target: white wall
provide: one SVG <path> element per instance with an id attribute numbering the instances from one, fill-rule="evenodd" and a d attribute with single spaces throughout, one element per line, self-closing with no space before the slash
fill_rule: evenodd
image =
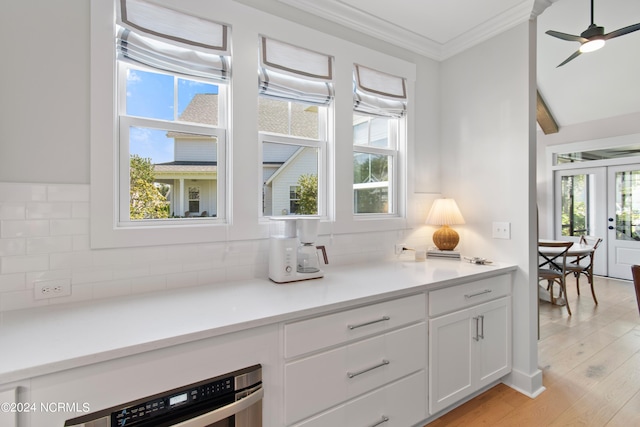
<path id="1" fill-rule="evenodd" d="M 4 63 L 0 75 L 0 155 L 0 182 L 89 183 L 89 177 L 89 31 L 89 2 L 84 0 L 65 0 L 52 2 L 44 0 L 27 0 L 16 2 L 3 2 L 0 18 L 0 46 Z"/>
<path id="2" fill-rule="evenodd" d="M 539 392 L 542 378 L 537 366 L 537 299 L 535 262 L 530 255 L 535 244 L 535 87 L 530 82 L 535 82 L 535 23 L 524 23 L 442 63 L 442 192 L 444 196 L 456 198 L 467 225 L 461 227 L 461 249 L 468 254 L 513 262 L 519 265 L 514 284 L 514 372 L 511 377 L 511 384 L 531 394 Z M 492 239 L 492 221 L 502 221 L 511 223 L 511 240 Z"/>

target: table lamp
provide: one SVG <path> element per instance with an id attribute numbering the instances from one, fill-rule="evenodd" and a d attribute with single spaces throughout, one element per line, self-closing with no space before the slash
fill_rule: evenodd
<path id="1" fill-rule="evenodd" d="M 451 251 L 456 247 L 459 241 L 459 236 L 456 231 L 449 227 L 449 225 L 464 224 L 465 222 L 457 205 L 454 199 L 442 198 L 444 199 L 436 199 L 433 204 L 425 222 L 431 225 L 441 225 L 442 227 L 435 231 L 432 238 L 434 243 L 439 250 L 446 251 Z"/>

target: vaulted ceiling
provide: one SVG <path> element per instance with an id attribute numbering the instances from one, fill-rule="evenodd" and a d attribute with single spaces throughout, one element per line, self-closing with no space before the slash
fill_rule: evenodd
<path id="1" fill-rule="evenodd" d="M 440 61 L 469 48 L 533 17 L 537 17 L 538 37 L 537 77 L 538 88 L 559 127 L 640 112 L 640 30 L 612 40 L 601 50 L 580 56 L 562 67 L 555 68 L 580 47 L 578 43 L 561 40 L 544 34 L 548 29 L 578 35 L 588 27 L 591 21 L 590 0 L 347 0 L 278 0 L 281 2 Z M 608 32 L 640 22 L 640 0 L 595 0 L 595 22 Z"/>

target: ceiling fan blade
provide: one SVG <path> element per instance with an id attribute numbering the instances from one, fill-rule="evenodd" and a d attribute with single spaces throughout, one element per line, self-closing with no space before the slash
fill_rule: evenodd
<path id="1" fill-rule="evenodd" d="M 605 35 L 604 38 L 606 40 L 610 39 L 630 33 L 635 31 L 640 30 L 640 23 L 639 23 L 637 24 L 636 24 L 619 29 Z"/>
<path id="2" fill-rule="evenodd" d="M 564 33 L 551 30 L 547 30 L 546 34 L 565 40 L 570 41 L 576 41 L 581 43 L 585 43 L 589 40 L 585 38 L 580 36 L 578 36 Z"/>
<path id="3" fill-rule="evenodd" d="M 581 51 L 579 50 L 573 53 L 573 54 L 560 64 L 555 68 L 557 68 L 562 66 L 579 56 L 581 53 Z"/>

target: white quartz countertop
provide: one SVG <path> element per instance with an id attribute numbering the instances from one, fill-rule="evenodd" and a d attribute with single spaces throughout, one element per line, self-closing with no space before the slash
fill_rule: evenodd
<path id="1" fill-rule="evenodd" d="M 54 305 L 24 310 L 5 312 L 0 323 L 0 385 L 37 376 L 215 336 L 352 306 L 475 280 L 515 271 L 516 265 L 500 263 L 477 265 L 463 261 L 430 259 L 425 262 L 395 260 L 381 263 L 326 267 L 324 278 L 278 285 L 265 278 L 180 289 L 162 292 L 79 303 Z"/>

